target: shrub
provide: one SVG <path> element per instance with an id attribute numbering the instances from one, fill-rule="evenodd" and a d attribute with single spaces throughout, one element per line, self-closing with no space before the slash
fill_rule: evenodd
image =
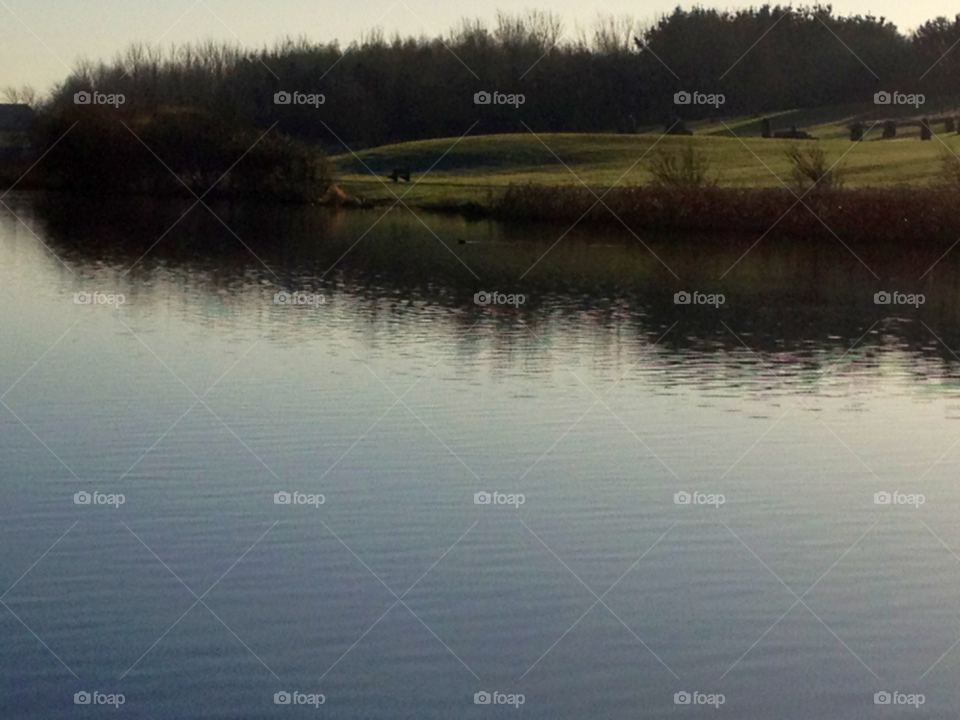
<path id="1" fill-rule="evenodd" d="M 799 194 L 807 192 L 811 188 L 822 191 L 841 190 L 843 182 L 842 172 L 831 167 L 826 154 L 821 148 L 808 145 L 791 144 L 785 151 L 785 155 L 791 164 L 791 173 L 794 185 Z"/>
<path id="2" fill-rule="evenodd" d="M 648 163 L 648 169 L 654 176 L 654 184 L 662 187 L 683 188 L 694 188 L 711 187 L 717 185 L 717 179 L 709 176 L 710 163 L 708 158 L 704 152 L 695 147 L 691 142 L 679 149 L 673 148 L 661 149 L 654 153 Z"/>

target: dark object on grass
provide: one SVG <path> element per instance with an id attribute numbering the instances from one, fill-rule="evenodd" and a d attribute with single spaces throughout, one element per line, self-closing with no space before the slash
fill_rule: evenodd
<path id="1" fill-rule="evenodd" d="M 392 179 L 394 183 L 398 182 L 398 179 L 403 178 L 406 182 L 410 182 L 411 170 L 408 166 L 404 168 L 394 168 L 392 174 L 386 176 L 391 179 Z"/>
<path id="2" fill-rule="evenodd" d="M 883 125 L 882 139 L 891 139 L 896 137 L 897 133 L 897 125 L 895 121 L 891 120 L 886 120 Z"/>
<path id="3" fill-rule="evenodd" d="M 792 125 L 790 130 L 786 131 L 778 131 L 774 132 L 773 137 L 777 138 L 798 139 L 817 139 L 803 131 L 799 130 L 796 125 Z"/>
<path id="4" fill-rule="evenodd" d="M 674 116 L 665 123 L 665 134 L 672 135 L 692 136 L 693 132 L 688 129 L 683 121 L 678 117 Z"/>
<path id="5" fill-rule="evenodd" d="M 865 131 L 863 123 L 854 123 L 849 126 L 850 136 L 850 140 L 853 142 L 857 142 L 863 140 Z"/>
<path id="6" fill-rule="evenodd" d="M 921 134 L 920 139 L 923 141 L 928 141 L 932 139 L 932 132 L 929 126 L 929 120 L 925 118 L 921 120 L 920 127 Z"/>
<path id="7" fill-rule="evenodd" d="M 956 123 L 954 118 L 946 118 L 944 121 L 944 129 L 946 133 L 951 133 L 956 131 Z"/>
<path id="8" fill-rule="evenodd" d="M 763 138 L 770 138 L 772 135 L 771 128 L 771 124 L 769 119 L 763 119 L 761 122 L 761 134 Z"/>

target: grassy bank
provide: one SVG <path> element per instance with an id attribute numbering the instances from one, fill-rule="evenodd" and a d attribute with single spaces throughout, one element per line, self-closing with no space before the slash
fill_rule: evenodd
<path id="1" fill-rule="evenodd" d="M 782 188 L 779 178 L 789 182 L 791 167 L 784 154 L 790 141 L 761 138 L 754 133 L 759 125 L 754 118 L 725 121 L 740 138 L 733 137 L 722 124 L 693 126 L 697 134 L 692 137 L 663 136 L 658 132 L 629 135 L 603 134 L 518 134 L 449 138 L 392 145 L 331 157 L 345 191 L 370 200 L 394 200 L 391 190 L 401 195 L 410 190 L 404 201 L 413 206 L 462 200 L 488 204 L 501 196 L 510 185 L 530 183 L 551 187 L 588 185 L 596 187 L 647 185 L 653 178 L 646 165 L 652 152 L 691 144 L 705 155 L 722 188 Z M 920 142 L 918 128 L 905 128 L 895 140 L 879 141 L 879 126 L 866 140 L 851 147 L 844 128 L 835 124 L 807 127 L 832 162 L 840 159 L 847 188 L 910 186 L 923 187 L 938 181 L 945 145 L 960 155 L 960 135 L 940 134 L 929 142 Z M 402 181 L 395 184 L 384 177 L 397 167 L 411 167 L 413 189 Z M 773 125 L 789 125 L 791 114 Z M 367 168 L 381 176 L 372 177 Z"/>
<path id="2" fill-rule="evenodd" d="M 821 140 L 802 142 L 801 146 L 822 149 L 829 164 L 842 174 L 843 189 L 815 191 L 803 201 L 817 216 L 800 206 L 789 212 L 797 199 L 783 184 L 793 186 L 792 166 L 785 152 L 795 141 L 761 138 L 757 120 L 747 118 L 714 125 L 700 124 L 694 137 L 663 136 L 658 132 L 629 135 L 547 134 L 538 137 L 531 133 L 442 139 L 387 146 L 332 158 L 346 192 L 372 203 L 392 203 L 396 192 L 412 208 L 487 215 L 509 221 L 572 224 L 582 217 L 585 223 L 619 225 L 621 219 L 636 231 L 765 233 L 791 237 L 831 236 L 831 230 L 846 241 L 867 240 L 903 241 L 918 237 L 956 240 L 960 235 L 960 183 L 946 180 L 942 158 L 960 154 L 960 135 L 940 133 L 930 142 L 919 141 L 919 127 L 904 127 L 894 140 L 879 140 L 879 127 L 862 142 L 852 144 L 837 121 L 809 128 Z M 688 190 L 653 186 L 649 162 L 656 154 L 689 147 L 707 162 L 717 186 Z M 394 183 L 383 176 L 403 166 L 412 169 L 411 183 Z M 603 193 L 605 206 L 591 207 Z"/>

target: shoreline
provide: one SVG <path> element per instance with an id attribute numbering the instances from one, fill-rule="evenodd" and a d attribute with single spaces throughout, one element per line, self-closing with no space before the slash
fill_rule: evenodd
<path id="1" fill-rule="evenodd" d="M 511 185 L 493 204 L 458 198 L 407 204 L 410 209 L 473 220 L 485 219 L 523 225 L 546 224 L 627 227 L 634 232 L 649 231 L 679 235 L 730 234 L 749 234 L 798 239 L 825 237 L 854 242 L 872 241 L 909 243 L 918 239 L 956 241 L 960 236 L 960 187 L 944 184 L 938 187 L 865 188 L 803 191 L 784 188 L 726 188 L 716 187 L 685 189 L 641 186 L 606 189 L 569 186 Z M 328 206 L 346 209 L 373 209 L 392 206 L 397 199 L 378 198 Z"/>
<path id="2" fill-rule="evenodd" d="M 667 188 L 647 185 L 614 188 L 534 185 L 510 185 L 500 196 L 484 202 L 466 197 L 403 203 L 411 210 L 438 215 L 460 217 L 468 221 L 492 220 L 515 225 L 551 225 L 619 228 L 634 232 L 654 232 L 676 236 L 708 236 L 753 235 L 795 239 L 832 238 L 845 242 L 891 242 L 908 245 L 918 240 L 957 241 L 960 236 L 960 187 L 946 183 L 937 187 L 863 188 L 803 192 L 784 188 Z M 295 203 L 291 206 L 328 208 L 332 210 L 373 210 L 395 206 L 396 198 L 357 198 L 342 193 L 333 200 L 328 197 L 313 203 Z M 16 184 L 15 191 L 62 194 L 81 199 L 84 195 L 49 189 L 25 180 Z M 124 195 L 122 200 L 143 199 L 154 201 L 174 198 L 166 195 Z M 240 202 L 260 202 L 273 206 L 291 205 L 268 199 L 247 198 Z M 11 183 L 0 183 L 0 193 L 9 192 Z"/>

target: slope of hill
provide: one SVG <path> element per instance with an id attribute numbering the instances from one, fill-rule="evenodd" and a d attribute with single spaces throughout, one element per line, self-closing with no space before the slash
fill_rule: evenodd
<path id="1" fill-rule="evenodd" d="M 533 132 L 434 139 L 384 146 L 332 157 L 343 187 L 349 192 L 370 199 L 394 199 L 391 190 L 401 195 L 409 190 L 405 203 L 424 203 L 454 200 L 489 201 L 511 184 L 574 185 L 586 184 L 596 187 L 639 185 L 651 182 L 648 161 L 657 153 L 691 145 L 704 153 L 721 187 L 776 187 L 790 180 L 791 167 L 784 153 L 792 141 L 760 138 L 760 118 L 742 117 L 689 125 L 694 136 L 662 136 L 660 129 L 636 134 L 537 134 Z M 876 111 L 862 105 L 815 111 L 792 111 L 770 116 L 774 129 L 789 128 L 792 123 L 821 139 L 813 141 L 843 173 L 846 187 L 920 186 L 938 181 L 943 154 L 952 152 L 960 156 L 960 135 L 944 133 L 942 121 L 933 126 L 935 137 L 929 142 L 920 142 L 918 126 L 902 127 L 895 140 L 879 140 L 881 127 L 877 125 L 862 143 L 850 143 L 847 122 L 880 119 Z M 412 170 L 411 190 L 403 180 L 395 185 L 387 177 L 395 167 Z"/>

